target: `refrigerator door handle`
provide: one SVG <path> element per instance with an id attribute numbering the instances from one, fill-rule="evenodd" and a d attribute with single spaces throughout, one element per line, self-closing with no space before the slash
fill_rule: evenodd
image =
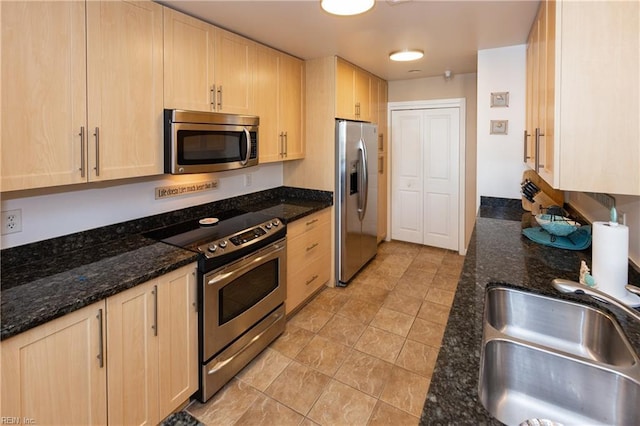
<path id="1" fill-rule="evenodd" d="M 361 138 L 359 142 L 358 152 L 361 157 L 359 162 L 360 166 L 358 184 L 359 182 L 358 195 L 358 215 L 361 222 L 366 215 L 368 192 L 368 168 L 366 147 L 364 142 Z"/>

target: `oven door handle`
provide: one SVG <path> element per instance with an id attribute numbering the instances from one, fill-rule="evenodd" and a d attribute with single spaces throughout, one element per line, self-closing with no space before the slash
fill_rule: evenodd
<path id="1" fill-rule="evenodd" d="M 276 257 L 277 254 L 286 248 L 286 244 L 274 244 L 272 249 L 271 249 L 266 253 L 261 254 L 254 258 L 248 263 L 237 268 L 234 268 L 228 272 L 217 274 L 206 283 L 209 285 L 213 285 L 223 281 L 231 281 L 233 276 L 244 274 L 247 269 L 252 269 L 256 266 Z"/>
<path id="2" fill-rule="evenodd" d="M 223 361 L 217 362 L 206 374 L 210 375 L 214 374 L 227 365 L 249 348 L 274 326 L 282 317 L 284 315 L 280 312 L 276 312 L 272 314 L 273 319 L 271 323 L 267 328 L 257 335 L 253 337 L 250 341 L 235 353 L 231 356 Z"/>

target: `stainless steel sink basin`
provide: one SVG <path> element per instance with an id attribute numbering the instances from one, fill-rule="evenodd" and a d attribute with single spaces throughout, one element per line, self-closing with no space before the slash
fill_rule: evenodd
<path id="1" fill-rule="evenodd" d="M 622 374 L 548 351 L 505 340 L 492 340 L 485 345 L 480 380 L 480 399 L 487 410 L 500 421 L 508 425 L 517 425 L 528 419 L 536 418 L 547 419 L 567 426 L 576 424 L 583 425 L 628 425 L 637 424 L 640 417 L 640 383 Z"/>
<path id="2" fill-rule="evenodd" d="M 566 425 L 583 424 L 635 425 L 640 417 L 640 364 L 637 356 L 616 320 L 607 313 L 584 305 L 505 287 L 492 287 L 486 291 L 483 337 L 479 383 L 479 397 L 483 405 L 495 418 L 508 425 L 518 425 L 529 419 L 546 419 Z"/>
<path id="3" fill-rule="evenodd" d="M 619 366 L 630 366 L 635 362 L 634 353 L 616 320 L 608 314 L 588 306 L 505 287 L 495 287 L 487 290 L 485 301 L 485 318 L 489 325 L 503 334 L 596 361 Z"/>

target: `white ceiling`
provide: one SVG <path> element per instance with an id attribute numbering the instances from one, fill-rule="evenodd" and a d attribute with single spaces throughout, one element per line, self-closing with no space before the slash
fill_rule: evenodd
<path id="1" fill-rule="evenodd" d="M 539 0 L 462 1 L 398 0 L 377 1 L 373 9 L 361 15 L 352 17 L 340 17 L 329 15 L 321 9 L 319 0 L 257 1 L 236 0 L 227 1 L 159 0 L 163 4 L 303 59 L 337 55 L 387 80 L 399 80 L 442 75 L 447 68 L 456 74 L 477 72 L 477 50 L 524 44 L 538 6 Z M 425 51 L 425 56 L 420 60 L 407 63 L 394 63 L 387 58 L 391 51 L 417 47 Z"/>

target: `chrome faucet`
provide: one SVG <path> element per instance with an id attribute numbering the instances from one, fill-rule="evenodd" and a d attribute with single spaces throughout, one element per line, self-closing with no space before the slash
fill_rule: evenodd
<path id="1" fill-rule="evenodd" d="M 640 313 L 621 302 L 617 299 L 601 291 L 578 282 L 557 278 L 552 281 L 552 286 L 562 293 L 586 294 L 601 301 L 615 306 L 623 310 L 628 315 L 640 322 Z"/>

